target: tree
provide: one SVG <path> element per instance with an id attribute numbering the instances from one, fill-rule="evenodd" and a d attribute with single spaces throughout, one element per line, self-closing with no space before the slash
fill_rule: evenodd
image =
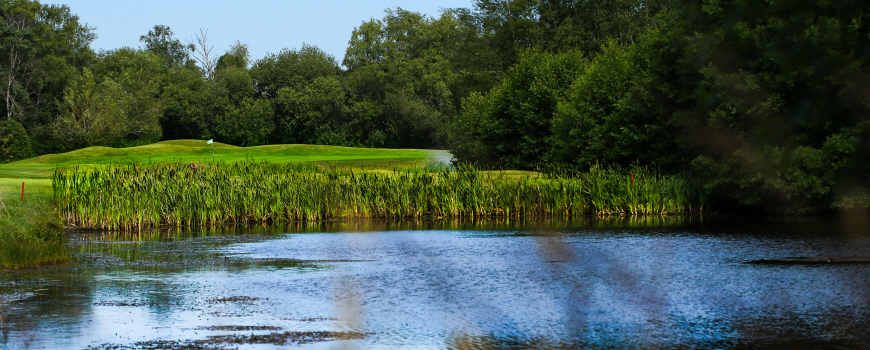
<path id="1" fill-rule="evenodd" d="M 81 74 L 73 78 L 65 90 L 63 98 L 58 104 L 59 115 L 54 125 L 54 135 L 63 150 L 70 150 L 97 145 L 109 146 L 117 143 L 124 135 L 127 118 L 125 114 L 125 110 L 130 98 L 119 84 L 110 79 L 98 83 L 90 70 L 84 69 Z"/>
<path id="2" fill-rule="evenodd" d="M 204 80 L 202 72 L 198 69 L 193 69 L 186 67 L 174 67 L 167 76 L 167 81 L 163 91 L 163 97 L 165 101 L 165 108 L 160 123 L 164 140 L 183 139 L 206 139 L 213 138 L 211 130 L 211 117 L 216 114 L 218 100 L 222 98 L 219 87 L 208 80 Z"/>
<path id="3" fill-rule="evenodd" d="M 30 138 L 21 124 L 12 119 L 6 119 L 0 121 L 0 163 L 4 163 L 29 158 L 32 154 Z"/>
<path id="4" fill-rule="evenodd" d="M 352 120 L 348 120 L 345 110 L 345 94 L 340 82 L 336 76 L 317 78 L 299 90 L 288 87 L 279 90 L 275 102 L 275 116 L 277 121 L 276 142 L 281 143 L 297 143 L 351 146 L 357 144 L 353 138 L 355 126 Z"/>
<path id="5" fill-rule="evenodd" d="M 5 104 L 6 118 L 10 119 L 15 115 L 21 120 L 26 107 L 22 105 L 30 98 L 26 88 L 27 82 L 31 79 L 32 73 L 31 63 L 36 56 L 38 48 L 33 30 L 40 7 L 38 3 L 27 1 L 16 1 L 2 8 L 3 21 L 0 25 L 0 48 L 6 53 L 0 57 L 0 67 L 3 71 L 3 97 Z"/>
<path id="6" fill-rule="evenodd" d="M 219 90 L 219 96 L 227 98 L 230 103 L 237 103 L 246 98 L 253 98 L 255 95 L 254 84 L 251 75 L 246 69 L 233 66 L 229 66 L 217 71 L 215 75 L 215 83 Z"/>
<path id="7" fill-rule="evenodd" d="M 576 50 L 580 50 L 590 57 L 611 40 L 616 40 L 620 45 L 633 44 L 648 25 L 652 24 L 657 13 L 665 8 L 667 1 L 653 0 L 566 1 L 552 0 L 476 0 L 474 4 L 472 13 L 481 29 L 481 34 L 492 48 L 498 52 L 498 57 L 504 71 L 517 62 L 519 57 L 524 50 L 533 49 L 555 53 Z"/>
<path id="8" fill-rule="evenodd" d="M 180 42 L 168 26 L 162 25 L 156 25 L 147 34 L 140 37 L 140 41 L 145 43 L 145 48 L 160 57 L 171 67 L 185 65 L 190 59 L 190 52 L 195 50 L 195 46 L 192 44 L 185 45 Z"/>
<path id="9" fill-rule="evenodd" d="M 560 99 L 552 124 L 553 138 L 552 161 L 565 167 L 586 170 L 598 163 L 606 164 L 655 166 L 660 169 L 675 170 L 687 168 L 686 155 L 677 142 L 680 130 L 667 123 L 667 118 L 657 113 L 646 99 L 655 90 L 640 78 L 644 73 L 637 68 L 642 67 L 641 59 L 646 46 L 621 46 L 614 40 L 587 64 L 579 70 L 566 94 Z M 682 156 L 683 164 L 678 164 Z"/>
<path id="10" fill-rule="evenodd" d="M 216 64 L 216 70 L 224 70 L 234 68 L 243 70 L 247 70 L 251 59 L 248 49 L 248 45 L 237 42 L 223 55 L 219 58 Z"/>
<path id="11" fill-rule="evenodd" d="M 234 105 L 227 104 L 223 113 L 218 115 L 215 121 L 214 130 L 214 137 L 220 139 L 224 142 L 241 146 L 253 146 L 267 144 L 269 140 L 269 136 L 274 132 L 275 126 L 273 122 L 273 114 L 271 106 L 268 101 L 246 97 Z"/>
<path id="12" fill-rule="evenodd" d="M 124 105 L 125 117 L 123 127 L 125 140 L 134 143 L 146 143 L 159 141 L 162 133 L 160 123 L 165 105 L 165 96 L 163 92 L 167 78 L 168 68 L 161 57 L 149 51 L 124 48 L 103 53 L 95 67 L 95 76 L 99 79 L 111 80 L 118 84 L 129 98 L 128 103 Z"/>
<path id="13" fill-rule="evenodd" d="M 368 100 L 381 106 L 379 120 L 372 125 L 383 125 L 382 131 L 389 131 L 386 137 L 394 147 L 441 148 L 446 146 L 446 126 L 456 112 L 457 99 L 453 92 L 457 75 L 447 54 L 454 45 L 450 36 L 457 25 L 455 19 L 449 15 L 435 19 L 399 8 L 388 11 L 384 19 L 368 21 L 354 30 L 343 64 L 349 69 L 345 77 L 345 85 L 352 96 Z"/>
<path id="14" fill-rule="evenodd" d="M 504 80 L 487 95 L 474 94 L 464 101 L 463 110 L 453 122 L 451 136 L 451 151 L 458 160 L 472 162 L 489 162 L 493 165 L 513 169 L 533 169 L 551 164 L 553 119 L 559 102 L 570 85 L 587 62 L 581 51 L 558 54 L 530 52 L 523 54 L 518 63 L 507 72 Z"/>
<path id="15" fill-rule="evenodd" d="M 342 72 L 335 58 L 315 46 L 304 45 L 298 50 L 285 49 L 276 54 L 270 54 L 254 63 L 250 71 L 252 77 L 256 84 L 256 94 L 263 98 L 271 98 L 276 97 L 278 91 L 283 88 L 302 89 L 307 85 L 312 83 L 315 79 L 324 77 L 339 76 Z"/>
<path id="16" fill-rule="evenodd" d="M 4 99 L 2 106 L 5 117 L 17 120 L 27 130 L 34 142 L 34 148 L 39 154 L 52 150 L 51 131 L 50 123 L 54 120 L 56 113 L 56 101 L 62 97 L 63 91 L 70 77 L 75 76 L 78 68 L 92 63 L 95 55 L 88 45 L 96 37 L 92 28 L 79 22 L 78 16 L 74 15 L 66 5 L 42 5 L 35 1 L 21 0 L 11 0 L 0 3 L 0 74 L 3 78 L 0 91 Z"/>
<path id="17" fill-rule="evenodd" d="M 217 58 L 212 55 L 213 45 L 209 45 L 208 40 L 208 30 L 204 31 L 200 28 L 200 35 L 195 35 L 195 43 L 189 43 L 189 46 L 193 47 L 194 57 L 200 64 L 202 73 L 206 79 L 210 81 L 213 80 L 214 71 L 217 63 Z"/>
<path id="18" fill-rule="evenodd" d="M 694 88 L 697 103 L 695 108 L 674 121 L 685 127 L 700 151 L 693 163 L 722 198 L 730 198 L 737 204 L 758 209 L 798 213 L 854 206 L 870 207 L 870 171 L 867 140 L 870 136 L 870 123 L 867 118 L 870 108 L 864 88 L 870 80 L 870 25 L 864 19 L 870 12 L 870 4 L 861 1 L 784 3 L 774 1 L 755 0 L 751 1 L 723 1 L 709 4 L 693 1 L 680 2 L 679 23 L 694 35 L 686 43 L 684 52 L 693 54 L 692 61 L 700 62 L 700 81 Z"/>

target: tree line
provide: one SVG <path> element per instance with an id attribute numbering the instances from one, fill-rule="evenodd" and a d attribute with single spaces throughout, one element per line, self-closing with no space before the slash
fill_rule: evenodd
<path id="1" fill-rule="evenodd" d="M 0 70 L 5 119 L 0 125 L 0 156 L 4 161 L 92 146 L 131 146 L 169 139 L 213 139 L 244 146 L 278 143 L 301 143 L 369 147 L 450 149 L 457 161 L 495 168 L 572 172 L 595 167 L 652 167 L 668 173 L 690 173 L 704 181 L 723 207 L 798 213 L 870 206 L 870 135 L 869 4 L 863 1 L 683 0 L 475 0 L 469 8 L 446 9 L 434 17 L 397 8 L 362 23 L 352 31 L 342 63 L 314 46 L 283 50 L 258 59 L 250 57 L 247 46 L 238 42 L 220 55 L 212 53 L 205 30 L 192 42 L 181 42 L 168 27 L 159 25 L 141 36 L 142 47 L 95 52 L 89 46 L 97 34 L 64 5 L 44 5 L 32 0 L 5 0 L 0 2 Z"/>

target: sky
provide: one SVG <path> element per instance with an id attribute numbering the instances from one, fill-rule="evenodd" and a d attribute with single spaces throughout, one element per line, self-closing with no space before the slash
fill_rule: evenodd
<path id="1" fill-rule="evenodd" d="M 353 29 L 366 20 L 383 18 L 385 9 L 397 7 L 438 17 L 441 8 L 472 7 L 472 0 L 375 0 L 371 1 L 333 0 L 306 1 L 288 0 L 250 0 L 244 1 L 206 0 L 45 0 L 41 3 L 67 4 L 82 22 L 96 28 L 97 39 L 90 45 L 95 51 L 116 49 L 122 47 L 140 47 L 144 45 L 138 40 L 156 25 L 168 25 L 182 43 L 193 42 L 193 34 L 198 34 L 200 29 L 208 30 L 209 42 L 214 45 L 213 52 L 219 56 L 228 50 L 237 40 L 248 45 L 253 60 L 261 59 L 269 53 L 276 53 L 285 48 L 301 48 L 303 43 L 317 46 L 341 62 Z"/>

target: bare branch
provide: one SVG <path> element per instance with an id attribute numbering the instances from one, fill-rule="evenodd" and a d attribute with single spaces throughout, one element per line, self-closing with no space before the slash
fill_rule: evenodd
<path id="1" fill-rule="evenodd" d="M 217 63 L 217 58 L 211 55 L 213 45 L 208 45 L 208 31 L 200 29 L 200 34 L 198 35 L 194 34 L 194 40 L 189 41 L 194 53 L 193 57 L 199 62 L 202 70 L 207 80 L 211 81 L 213 78 L 214 70 Z"/>

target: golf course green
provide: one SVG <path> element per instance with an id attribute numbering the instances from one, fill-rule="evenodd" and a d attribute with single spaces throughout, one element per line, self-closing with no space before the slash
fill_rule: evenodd
<path id="1" fill-rule="evenodd" d="M 0 270 L 67 261 L 69 256 L 62 232 L 65 224 L 51 200 L 52 194 L 52 176 L 58 167 L 79 166 L 79 171 L 87 171 L 98 165 L 125 162 L 147 163 L 151 161 L 160 162 L 196 163 L 214 161 L 230 163 L 247 159 L 277 163 L 308 162 L 323 166 L 349 167 L 374 171 L 398 168 L 424 167 L 428 165 L 449 162 L 451 155 L 446 151 L 406 149 L 376 149 L 311 145 L 271 145 L 252 147 L 240 147 L 219 143 L 209 144 L 205 141 L 195 140 L 175 140 L 128 148 L 91 147 L 60 154 L 51 154 L 0 165 Z M 22 183 L 24 192 L 22 201 Z"/>
<path id="2" fill-rule="evenodd" d="M 0 165 L 0 192 L 7 203 L 11 199 L 18 199 L 21 194 L 21 184 L 25 183 L 25 197 L 32 196 L 40 197 L 50 195 L 51 191 L 51 177 L 57 166 L 73 166 L 78 165 L 84 168 L 91 165 L 117 163 L 123 161 L 170 161 L 187 162 L 220 161 L 232 162 L 247 159 L 264 160 L 275 163 L 300 162 L 313 162 L 322 165 L 330 165 L 368 169 L 382 169 L 416 167 L 434 163 L 447 163 L 452 156 L 446 151 L 434 150 L 361 148 L 299 144 L 287 145 L 270 145 L 251 147 L 240 147 L 219 143 L 209 144 L 200 140 L 173 140 L 142 146 L 125 148 L 91 147 L 60 154 L 50 154 L 6 164 Z"/>

